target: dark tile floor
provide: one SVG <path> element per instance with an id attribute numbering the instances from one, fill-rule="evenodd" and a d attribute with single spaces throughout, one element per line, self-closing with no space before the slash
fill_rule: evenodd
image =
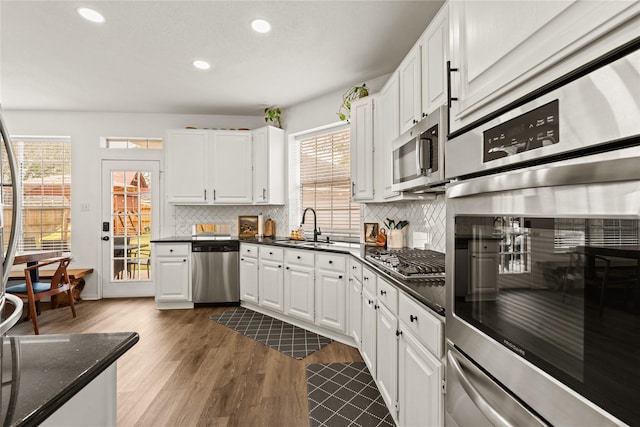
<path id="1" fill-rule="evenodd" d="M 211 319 L 240 333 L 287 355 L 296 359 L 302 359 L 332 342 L 332 340 L 301 328 L 242 307 L 239 307 L 211 317 Z"/>
<path id="2" fill-rule="evenodd" d="M 350 363 L 313 364 L 306 365 L 306 369 L 310 422 L 311 427 L 364 426 L 396 426 L 377 388 L 375 383 L 364 362 L 352 362 Z"/>

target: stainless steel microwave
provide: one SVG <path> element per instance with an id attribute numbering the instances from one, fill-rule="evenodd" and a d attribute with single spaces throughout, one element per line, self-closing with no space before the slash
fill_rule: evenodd
<path id="1" fill-rule="evenodd" d="M 432 187 L 445 183 L 444 162 L 444 142 L 446 138 L 446 122 L 447 112 L 446 107 L 440 107 L 392 142 L 392 164 L 393 176 L 392 191 L 413 191 L 418 192 L 427 190 Z"/>

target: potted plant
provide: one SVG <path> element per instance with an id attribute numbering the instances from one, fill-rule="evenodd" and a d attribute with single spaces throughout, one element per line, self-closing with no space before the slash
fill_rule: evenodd
<path id="1" fill-rule="evenodd" d="M 274 127 L 281 128 L 281 111 L 279 107 L 268 107 L 264 109 L 265 115 L 264 119 L 267 123 L 271 122 L 271 123 Z"/>
<path id="2" fill-rule="evenodd" d="M 352 101 L 368 96 L 368 89 L 364 83 L 360 86 L 356 86 L 352 87 L 345 92 L 343 96 L 343 101 L 341 105 L 337 114 L 341 120 L 349 120 L 350 118 L 351 105 Z"/>

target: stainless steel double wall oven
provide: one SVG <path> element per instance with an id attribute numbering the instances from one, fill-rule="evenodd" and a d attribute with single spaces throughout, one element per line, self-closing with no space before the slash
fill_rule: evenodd
<path id="1" fill-rule="evenodd" d="M 504 111 L 447 142 L 446 156 L 448 177 L 459 179 L 447 189 L 447 248 L 446 252 L 447 290 L 446 329 L 448 352 L 446 408 L 446 426 L 519 425 L 552 425 L 567 426 L 640 425 L 640 169 L 640 44 L 637 40 L 543 89 L 508 111 Z"/>

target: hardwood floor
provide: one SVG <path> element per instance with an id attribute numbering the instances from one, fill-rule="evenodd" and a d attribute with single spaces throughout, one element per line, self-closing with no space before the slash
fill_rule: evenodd
<path id="1" fill-rule="evenodd" d="M 148 298 L 84 301 L 76 306 L 78 316 L 73 320 L 68 306 L 53 310 L 44 310 L 39 318 L 40 334 L 137 331 L 141 340 L 118 361 L 118 426 L 309 426 L 308 409 L 304 368 L 306 364 L 357 361 L 363 360 L 355 348 L 334 342 L 302 360 L 296 360 L 227 328 L 209 319 L 209 315 L 226 311 L 225 307 L 209 307 L 190 310 L 156 310 L 153 299 Z M 32 322 L 23 322 L 10 330 L 9 335 L 33 334 Z"/>

